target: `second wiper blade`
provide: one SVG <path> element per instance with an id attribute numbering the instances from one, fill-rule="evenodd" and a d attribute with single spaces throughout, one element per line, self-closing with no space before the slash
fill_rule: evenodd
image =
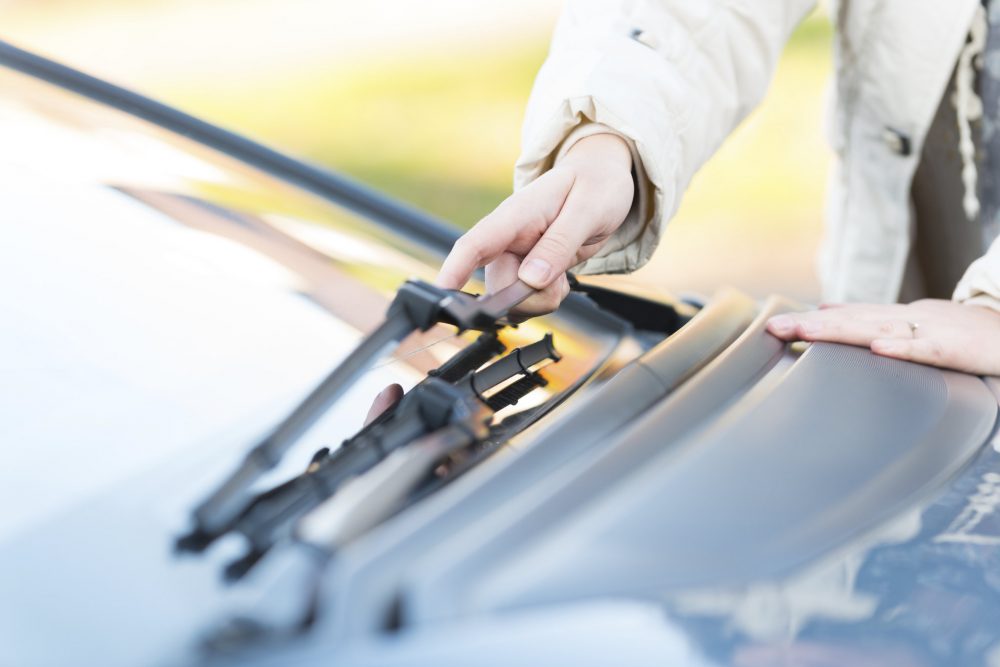
<path id="1" fill-rule="evenodd" d="M 414 330 L 427 330 L 439 323 L 453 324 L 460 330 L 492 330 L 505 325 L 509 312 L 534 292 L 533 288 L 519 281 L 493 294 L 480 297 L 442 289 L 422 281 L 410 280 L 403 285 L 390 305 L 384 322 L 350 354 L 269 435 L 248 452 L 240 466 L 204 501 L 194 511 L 194 530 L 178 539 L 176 546 L 179 550 L 200 551 L 206 548 L 246 507 L 253 498 L 251 487 L 262 475 L 276 466 L 284 454 L 343 394 L 353 383 L 379 357 L 390 352 Z"/>
<path id="2" fill-rule="evenodd" d="M 317 457 L 306 473 L 268 492 L 255 496 L 235 521 L 220 530 L 242 533 L 251 547 L 250 553 L 227 570 L 228 578 L 238 578 L 281 538 L 287 536 L 298 520 L 333 495 L 350 479 L 368 471 L 392 453 L 429 434 L 456 424 L 462 424 L 472 430 L 495 411 L 511 405 L 535 388 L 546 385 L 546 381 L 533 369 L 539 365 L 561 359 L 554 347 L 551 333 L 535 343 L 512 351 L 505 357 L 453 384 L 431 376 L 407 393 L 385 418 L 374 421 L 334 450 Z M 529 379 L 531 385 L 519 384 L 518 378 Z"/>

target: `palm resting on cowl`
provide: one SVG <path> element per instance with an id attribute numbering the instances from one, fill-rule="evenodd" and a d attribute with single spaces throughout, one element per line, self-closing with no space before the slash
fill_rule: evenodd
<path id="1" fill-rule="evenodd" d="M 868 304 L 827 304 L 812 312 L 777 315 L 768 321 L 768 331 L 786 341 L 826 341 L 868 347 L 876 354 L 981 375 L 1000 376 L 1000 312 L 984 307 L 964 304 L 952 301 L 926 299 L 907 304 L 878 305 Z"/>

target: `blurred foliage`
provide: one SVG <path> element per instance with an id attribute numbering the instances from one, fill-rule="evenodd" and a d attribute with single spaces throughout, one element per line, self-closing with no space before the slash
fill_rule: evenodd
<path id="1" fill-rule="evenodd" d="M 515 45 L 505 43 L 472 53 L 442 47 L 431 52 L 398 54 L 351 64 L 333 63 L 283 73 L 281 78 L 257 77 L 233 86 L 221 82 L 216 95 L 207 96 L 204 90 L 171 89 L 169 100 L 218 122 L 272 142 L 310 160 L 331 166 L 463 226 L 471 225 L 511 192 L 511 169 L 518 152 L 520 122 L 534 76 L 545 57 L 548 36 L 539 33 Z M 817 106 L 829 60 L 830 27 L 824 16 L 813 16 L 800 27 L 790 43 L 764 111 L 754 115 L 697 180 L 713 182 L 712 196 L 700 196 L 694 188 L 682 214 L 688 216 L 729 208 L 745 217 L 747 210 L 761 209 L 757 217 L 773 225 L 789 218 L 789 212 L 804 206 L 816 208 L 826 159 L 819 139 Z"/>
<path id="2" fill-rule="evenodd" d="M 178 0 L 99 0 L 97 5 L 71 0 L 13 0 L 17 11 L 7 13 L 9 37 L 53 56 L 312 161 L 332 167 L 464 227 L 472 225 L 509 194 L 525 102 L 547 50 L 556 1 L 522 2 L 516 20 L 501 26 L 504 11 L 485 19 L 484 4 L 437 0 L 410 17 L 420 25 L 385 22 L 406 0 L 394 0 L 355 19 L 358 6 L 345 0 Z M 822 196 L 830 157 L 822 133 L 824 87 L 830 70 L 831 27 L 825 14 L 817 11 L 798 28 L 783 55 L 767 98 L 695 177 L 651 264 L 637 275 L 640 281 L 683 291 L 707 292 L 722 284 L 734 284 L 758 296 L 774 291 L 811 301 L 819 296 L 813 261 L 821 233 Z M 461 20 L 444 30 L 441 11 Z"/>
<path id="3" fill-rule="evenodd" d="M 465 227 L 474 223 L 510 192 L 512 166 L 518 152 L 520 122 L 534 75 L 544 58 L 547 44 L 539 39 L 513 51 L 499 49 L 471 54 L 442 52 L 361 63 L 348 69 L 339 66 L 292 72 L 280 80 L 256 80 L 252 87 L 227 90 L 225 95 L 209 98 L 179 90 L 171 91 L 171 98 L 203 115 L 283 147 L 300 156 L 337 169 Z"/>

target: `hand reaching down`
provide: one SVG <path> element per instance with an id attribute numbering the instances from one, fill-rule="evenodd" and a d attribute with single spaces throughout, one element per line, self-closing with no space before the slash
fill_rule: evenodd
<path id="1" fill-rule="evenodd" d="M 476 269 L 486 266 L 487 291 L 492 293 L 519 279 L 541 291 L 520 305 L 515 315 L 531 316 L 554 311 L 569 292 L 566 270 L 593 256 L 624 221 L 632 204 L 634 191 L 630 150 L 624 140 L 613 134 L 596 134 L 579 140 L 551 170 L 509 197 L 458 240 L 442 266 L 437 282 L 440 287 L 461 289 Z"/>

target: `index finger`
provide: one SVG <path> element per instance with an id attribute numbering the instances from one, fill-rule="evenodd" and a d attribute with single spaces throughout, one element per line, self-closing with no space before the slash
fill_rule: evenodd
<path id="1" fill-rule="evenodd" d="M 527 242 L 533 245 L 559 213 L 566 198 L 568 189 L 572 182 L 564 178 L 546 178 L 550 172 L 509 197 L 460 238 L 456 242 L 443 264 L 436 281 L 438 286 L 450 289 L 460 289 L 476 269 L 492 262 L 509 249 L 521 235 L 520 246 Z"/>
<path id="2" fill-rule="evenodd" d="M 456 241 L 441 267 L 436 282 L 438 286 L 448 289 L 461 289 L 476 269 L 491 262 L 502 254 L 513 241 L 516 235 L 516 231 L 512 224 L 500 224 L 492 213 L 467 232 Z"/>

